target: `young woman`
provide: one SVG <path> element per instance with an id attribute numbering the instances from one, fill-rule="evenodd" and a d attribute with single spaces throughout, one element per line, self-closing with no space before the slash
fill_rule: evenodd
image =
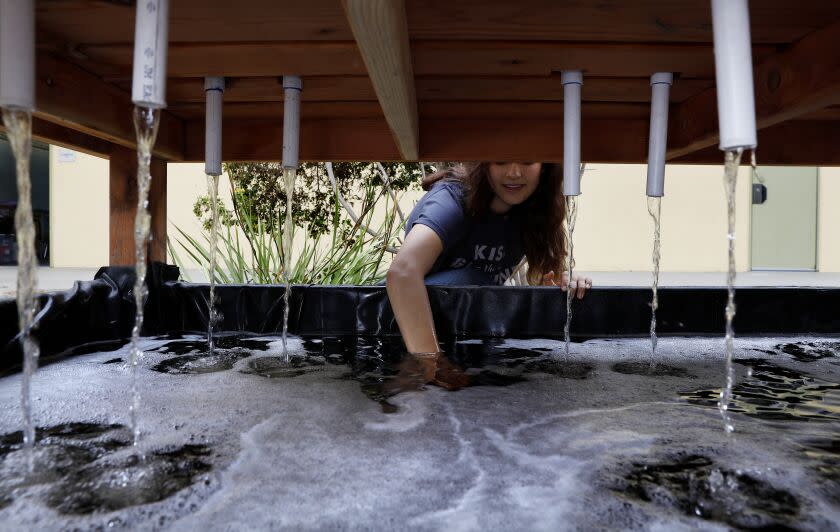
<path id="1" fill-rule="evenodd" d="M 386 280 L 388 296 L 408 352 L 439 358 L 439 348 L 425 284 L 446 285 L 502 285 L 525 256 L 529 262 L 528 279 L 530 284 L 559 286 L 563 291 L 574 290 L 577 297 L 582 298 L 592 279 L 575 277 L 570 284 L 565 274 L 566 243 L 564 235 L 565 201 L 562 192 L 562 165 L 535 162 L 492 163 L 484 162 L 465 168 L 450 169 L 427 177 L 422 186 L 428 193 L 419 201 L 406 222 L 406 237 L 388 272 Z"/>

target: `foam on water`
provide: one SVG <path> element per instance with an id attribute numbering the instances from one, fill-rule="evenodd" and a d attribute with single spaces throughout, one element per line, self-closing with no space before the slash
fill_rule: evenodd
<path id="1" fill-rule="evenodd" d="M 464 358 L 472 371 L 512 372 L 523 379 L 503 386 L 470 386 L 454 393 L 431 387 L 388 397 L 398 409 L 390 415 L 367 397 L 357 381 L 389 367 L 365 340 L 340 348 L 334 339 L 302 342 L 291 337 L 287 346 L 292 359 L 320 357 L 326 363 L 295 378 L 269 378 L 247 370 L 255 361 L 282 358 L 282 341 L 262 342 L 227 370 L 195 374 L 152 371 L 161 362 L 196 355 L 175 347 L 206 342 L 203 337 L 145 339 L 138 377 L 149 392 L 144 403 L 144 451 L 150 458 L 187 445 L 206 450 L 194 458 L 210 466 L 163 500 L 85 515 L 63 514 L 53 508 L 73 507 L 73 497 L 54 497 L 68 481 L 60 472 L 34 486 L 4 486 L 17 472 L 7 453 L 0 463 L 0 520 L 9 528 L 66 528 L 281 529 L 546 529 L 575 528 L 723 529 L 752 521 L 727 521 L 722 497 L 729 479 L 754 479 L 759 489 L 734 492 L 739 508 L 762 508 L 753 493 L 778 495 L 780 512 L 762 513 L 754 522 L 812 530 L 836 530 L 840 517 L 840 486 L 837 482 L 840 415 L 827 392 L 808 388 L 810 407 L 827 411 L 819 421 L 769 420 L 747 414 L 753 391 L 769 378 L 763 363 L 827 383 L 840 384 L 840 358 L 833 352 L 803 364 L 779 345 L 837 341 L 817 338 L 737 339 L 734 344 L 737 379 L 730 413 L 740 429 L 732 438 L 721 432 L 712 392 L 710 404 L 689 401 L 679 394 L 719 389 L 723 361 L 719 339 L 661 338 L 656 357 L 663 367 L 680 369 L 655 378 L 641 372 L 612 370 L 650 359 L 649 340 L 591 340 L 578 345 L 567 362 L 592 366 L 586 378 L 566 378 L 545 361 L 562 364 L 564 341 L 516 340 L 460 344 L 452 359 Z M 127 358 L 127 346 L 115 351 L 82 355 L 45 367 L 36 377 L 46 427 L 81 421 L 106 425 L 120 421 L 121 407 L 130 401 L 129 389 L 113 385 L 128 374 L 125 364 L 103 364 L 114 357 Z M 0 379 L 0 433 L 16 431 L 19 417 L 14 402 L 20 375 Z M 94 469 L 84 469 L 94 483 L 125 457 L 129 447 L 98 451 Z M 659 487 L 638 471 L 667 471 L 696 455 L 700 466 L 671 474 Z M 56 463 L 75 459 L 57 448 L 45 449 Z M 684 501 L 701 501 L 708 513 L 698 516 Z M 693 485 L 702 491 L 699 500 L 682 488 Z M 757 367 L 753 382 L 745 377 L 749 363 Z M 128 446 L 131 432 L 122 427 L 120 441 Z M 222 338 L 218 347 L 232 349 L 236 341 Z M 159 468 L 178 468 L 165 458 Z M 351 361 L 349 351 L 363 358 Z"/>

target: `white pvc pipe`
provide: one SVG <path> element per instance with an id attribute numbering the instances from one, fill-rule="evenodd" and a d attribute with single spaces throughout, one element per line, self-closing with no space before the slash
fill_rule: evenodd
<path id="1" fill-rule="evenodd" d="M 34 0 L 0 0 L 0 107 L 33 111 L 35 106 L 35 47 Z"/>
<path id="2" fill-rule="evenodd" d="M 133 66 L 132 100 L 137 105 L 153 108 L 166 108 L 166 74 L 168 35 L 168 22 L 169 0 L 143 0 L 136 3 L 135 40 Z"/>
<path id="3" fill-rule="evenodd" d="M 673 82 L 673 74 L 666 72 L 660 72 L 652 75 L 650 80 L 652 93 L 649 138 L 649 145 L 647 175 L 647 185 L 646 194 L 650 197 L 662 197 L 664 192 L 665 157 L 666 153 L 670 86 Z"/>
<path id="4" fill-rule="evenodd" d="M 222 174 L 222 113 L 223 95 L 225 87 L 225 81 L 223 77 L 205 77 L 206 108 L 205 147 L 205 171 L 206 175 L 218 176 Z"/>
<path id="5" fill-rule="evenodd" d="M 581 88 L 583 81 L 582 71 L 562 71 L 561 76 L 564 94 L 564 131 L 563 135 L 564 143 L 563 168 L 563 195 L 568 196 L 575 196 L 580 194 L 580 172 L 581 154 L 580 147 L 581 125 Z"/>
<path id="6" fill-rule="evenodd" d="M 747 0 L 712 0 L 712 12 L 720 141 L 720 150 L 730 150 L 739 148 L 748 149 L 756 148 L 757 143 L 753 79 L 748 4 Z"/>
<path id="7" fill-rule="evenodd" d="M 297 168 L 299 161 L 299 137 L 300 115 L 300 101 L 302 89 L 302 82 L 300 77 L 296 76 L 283 76 L 284 102 L 283 138 L 282 159 L 282 166 L 285 168 Z"/>

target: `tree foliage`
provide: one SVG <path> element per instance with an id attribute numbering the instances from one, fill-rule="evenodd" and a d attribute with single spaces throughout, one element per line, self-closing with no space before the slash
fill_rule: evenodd
<path id="1" fill-rule="evenodd" d="M 231 180 L 233 212 L 220 205 L 220 223 L 227 226 L 237 223 L 238 218 L 235 211 L 245 209 L 265 225 L 268 232 L 274 231 L 283 218 L 287 199 L 283 184 L 282 167 L 279 163 L 225 163 L 224 168 Z M 292 205 L 293 218 L 296 226 L 306 226 L 309 234 L 316 238 L 338 227 L 347 228 L 352 224 L 344 210 L 335 208 L 336 198 L 323 163 L 303 163 L 298 170 Z M 375 188 L 362 186 L 372 180 L 382 182 L 376 163 L 332 163 L 339 191 L 348 202 L 355 203 L 372 201 Z M 389 179 L 391 189 L 396 192 L 419 188 L 424 169 L 417 163 L 381 163 Z M 210 197 L 204 194 L 195 202 L 193 210 L 206 230 L 210 228 Z M 425 171 L 434 171 L 427 166 Z"/>

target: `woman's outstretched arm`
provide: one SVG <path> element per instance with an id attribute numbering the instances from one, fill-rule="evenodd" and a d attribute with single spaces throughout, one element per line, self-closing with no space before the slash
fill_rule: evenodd
<path id="1" fill-rule="evenodd" d="M 434 353 L 439 351 L 430 304 L 424 278 L 431 269 L 443 250 L 443 243 L 439 236 L 430 228 L 421 224 L 417 224 L 412 227 L 389 269 L 386 279 L 387 293 L 402 336 L 408 351 L 412 353 Z"/>

